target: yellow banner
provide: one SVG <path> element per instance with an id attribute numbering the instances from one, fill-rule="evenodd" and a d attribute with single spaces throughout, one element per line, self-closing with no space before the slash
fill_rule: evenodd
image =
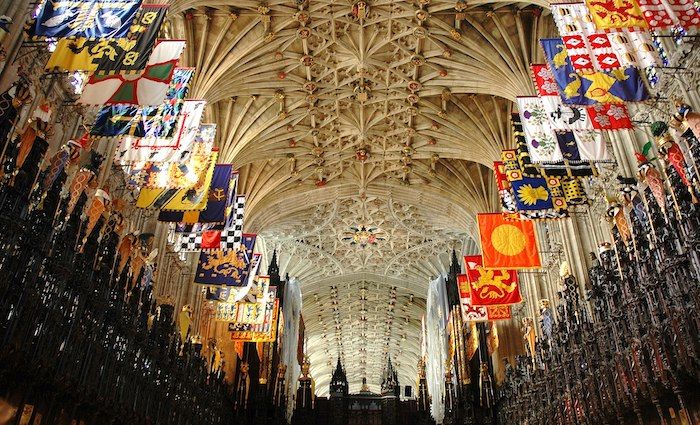
<path id="1" fill-rule="evenodd" d="M 172 189 L 166 189 L 160 188 L 156 189 L 142 188 L 136 204 L 137 208 L 152 208 L 173 211 L 185 211 L 204 210 L 206 207 L 210 188 L 214 170 L 218 156 L 218 151 L 212 152 L 210 164 L 205 174 L 201 176 L 196 185 L 190 188 Z"/>
<path id="2" fill-rule="evenodd" d="M 267 331 L 235 331 L 231 332 L 232 340 L 235 342 L 271 342 L 275 341 L 277 334 L 277 320 L 279 312 L 279 299 L 276 299 L 271 318 L 269 323 L 266 323 Z"/>
<path id="3" fill-rule="evenodd" d="M 636 0 L 587 0 L 586 3 L 593 18 L 593 22 L 597 28 L 603 30 L 610 29 L 633 28 L 647 28 L 647 24 L 643 14 Z"/>

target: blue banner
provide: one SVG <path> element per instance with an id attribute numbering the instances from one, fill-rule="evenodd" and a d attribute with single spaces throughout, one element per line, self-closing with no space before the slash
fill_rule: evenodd
<path id="1" fill-rule="evenodd" d="M 586 97 L 581 87 L 582 83 L 572 64 L 561 38 L 554 38 L 552 39 L 541 39 L 540 41 L 544 51 L 550 69 L 557 84 L 559 92 L 563 102 L 567 104 L 590 105 L 597 103 Z"/>
<path id="2" fill-rule="evenodd" d="M 551 196 L 548 187 L 547 182 L 544 178 L 538 177 L 523 177 L 519 180 L 511 181 L 511 185 L 518 210 L 523 211 L 527 211 L 548 210 L 554 208 Z"/>
<path id="3" fill-rule="evenodd" d="M 85 0 L 81 1 L 55 0 L 47 0 L 36 18 L 31 24 L 28 30 L 30 36 L 39 37 L 54 37 L 58 38 L 75 37 L 109 39 L 126 37 L 132 24 L 141 4 L 141 0 Z"/>
<path id="4" fill-rule="evenodd" d="M 128 134 L 131 127 L 139 110 L 137 106 L 121 104 L 105 106 L 101 108 L 96 117 L 90 132 L 94 136 L 100 136 L 113 137 Z"/>
<path id="5" fill-rule="evenodd" d="M 565 160 L 570 161 L 580 162 L 581 160 L 580 154 L 575 137 L 572 131 L 568 131 L 564 132 L 557 132 L 556 135 L 559 147 L 563 157 Z"/>
<path id="6" fill-rule="evenodd" d="M 577 72 L 574 68 L 561 38 L 540 39 L 542 46 L 551 71 L 557 84 L 563 103 L 579 105 L 593 105 L 597 103 L 620 103 L 646 100 L 649 96 L 638 69 L 633 67 L 622 68 L 606 72 Z"/>
<path id="7" fill-rule="evenodd" d="M 201 252 L 197 269 L 194 281 L 201 284 L 235 286 L 239 287 L 247 285 L 250 271 L 250 266 L 256 239 L 256 235 L 252 234 L 244 234 L 239 250 L 220 250 L 207 252 L 203 251 Z"/>

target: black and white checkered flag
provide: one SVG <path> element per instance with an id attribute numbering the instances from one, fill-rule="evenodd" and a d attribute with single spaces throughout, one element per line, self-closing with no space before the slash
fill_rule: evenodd
<path id="1" fill-rule="evenodd" d="M 212 230 L 203 232 L 192 232 L 180 234 L 180 252 L 197 252 L 203 250 L 211 250 L 218 249 L 225 250 L 238 249 L 241 243 L 243 234 L 243 223 L 245 203 L 245 196 L 238 196 L 231 215 L 227 221 L 227 225 L 223 230 L 219 231 Z M 215 239 L 214 232 L 219 232 L 220 242 L 217 247 L 202 247 L 203 234 L 206 233 L 208 243 Z"/>

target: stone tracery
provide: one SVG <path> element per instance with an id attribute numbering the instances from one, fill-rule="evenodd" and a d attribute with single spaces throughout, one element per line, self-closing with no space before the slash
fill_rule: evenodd
<path id="1" fill-rule="evenodd" d="M 527 64 L 537 55 L 531 40 L 552 30 L 551 24 L 525 3 L 507 6 L 493 2 L 489 9 L 446 1 L 394 2 L 368 2 L 363 11 L 349 2 L 320 1 L 306 2 L 202 2 L 173 1 L 173 35 L 188 38 L 187 62 L 199 69 L 193 96 L 209 99 L 208 117 L 220 124 L 221 158 L 243 167 L 241 177 L 248 194 L 247 232 L 260 232 L 269 251 L 276 248 L 281 255 L 282 271 L 300 278 L 305 295 L 316 284 L 333 285 L 335 281 L 402 282 L 416 297 L 423 297 L 425 280 L 446 270 L 448 252 L 472 246 L 474 225 L 468 218 L 474 211 L 491 209 L 495 193 L 487 167 L 510 142 L 509 113 L 516 94 L 532 90 Z M 341 241 L 350 227 L 364 225 L 380 228 L 386 241 L 360 249 Z M 326 365 L 333 352 L 313 375 L 330 375 L 332 365 Z M 399 363 L 416 365 L 416 359 L 398 359 Z M 356 348 L 346 345 L 345 355 L 351 357 Z M 365 209 L 364 216 L 352 213 Z"/>

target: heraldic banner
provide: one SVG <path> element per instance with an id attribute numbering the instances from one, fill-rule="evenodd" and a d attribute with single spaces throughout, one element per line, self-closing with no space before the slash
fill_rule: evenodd
<path id="1" fill-rule="evenodd" d="M 533 222 L 528 220 L 510 219 L 506 220 L 501 213 L 483 213 L 477 215 L 483 258 L 483 267 L 489 269 L 521 269 L 540 268 L 541 265 Z"/>
<path id="2" fill-rule="evenodd" d="M 478 322 L 500 320 L 506 320 L 511 318 L 511 310 L 510 305 L 498 305 L 478 306 L 472 305 L 471 300 L 469 277 L 465 274 L 458 274 L 457 281 L 460 297 L 461 308 L 463 321 L 467 322 L 472 321 Z"/>
<path id="3" fill-rule="evenodd" d="M 469 283 L 470 301 L 473 306 L 483 306 L 506 305 L 517 304 L 523 301 L 519 290 L 517 272 L 514 270 L 490 270 L 482 268 L 482 258 L 480 255 L 464 256 L 467 271 L 467 275 Z"/>
<path id="4" fill-rule="evenodd" d="M 29 35 L 35 38 L 42 37 L 62 38 L 71 37 L 98 38 L 106 39 L 111 38 L 121 38 L 127 35 L 141 4 L 141 0 L 85 0 L 81 1 L 51 0 L 44 3 L 36 19 L 30 23 L 28 30 Z"/>
<path id="5" fill-rule="evenodd" d="M 202 251 L 200 257 L 195 278 L 195 282 L 203 284 L 235 286 L 239 287 L 247 284 L 251 261 L 253 257 L 253 250 L 255 245 L 256 235 L 244 235 L 239 249 L 233 250 Z"/>

